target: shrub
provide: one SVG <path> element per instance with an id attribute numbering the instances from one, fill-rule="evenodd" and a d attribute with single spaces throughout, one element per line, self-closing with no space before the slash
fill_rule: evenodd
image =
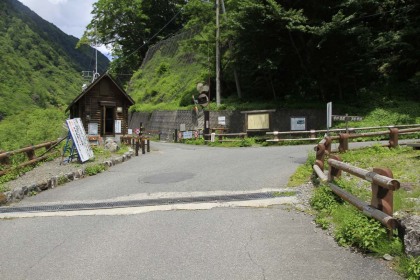
<path id="1" fill-rule="evenodd" d="M 379 242 L 379 240 L 387 238 L 385 229 L 378 221 L 369 218 L 364 215 L 353 208 L 341 207 L 340 212 L 340 222 L 335 231 L 335 238 L 340 245 L 345 246 L 354 246 L 366 251 L 374 252 Z"/>
<path id="2" fill-rule="evenodd" d="M 323 186 L 316 188 L 310 200 L 310 205 L 316 210 L 321 212 L 325 212 L 329 213 L 338 206 L 338 199 L 334 194 L 329 187 Z"/>
<path id="3" fill-rule="evenodd" d="M 106 166 L 102 164 L 97 164 L 95 165 L 87 166 L 85 170 L 86 175 L 91 176 L 95 175 L 102 172 L 106 170 Z"/>

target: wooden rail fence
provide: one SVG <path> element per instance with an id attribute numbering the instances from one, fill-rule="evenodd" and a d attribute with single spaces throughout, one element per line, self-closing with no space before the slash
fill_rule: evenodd
<path id="1" fill-rule="evenodd" d="M 414 124 L 410 125 L 383 126 L 369 127 L 352 128 L 344 129 L 317 130 L 299 131 L 281 131 L 266 132 L 266 135 L 272 135 L 274 139 L 268 139 L 267 142 L 273 142 L 296 141 L 315 141 L 319 140 L 325 136 L 317 136 L 325 133 L 336 134 L 338 133 L 338 135 L 330 136 L 332 140 L 336 140 L 343 139 L 342 141 L 346 141 L 345 138 L 351 139 L 352 138 L 370 137 L 375 136 L 381 136 L 389 134 L 391 132 L 395 134 L 407 134 L 416 133 L 420 132 L 420 124 Z M 291 136 L 294 135 L 299 135 L 310 136 L 303 138 L 282 138 L 280 137 Z M 375 130 L 382 129 L 386 129 L 386 128 L 390 130 L 388 131 L 367 132 L 361 133 L 359 131 Z"/>
<path id="2" fill-rule="evenodd" d="M 394 179 L 391 170 L 386 168 L 373 168 L 373 171 L 365 170 L 340 161 L 342 160 L 337 156 L 332 156 L 332 154 L 328 160 L 329 168 L 328 175 L 325 175 L 322 167 L 318 164 L 313 165 L 313 169 L 321 181 L 329 186 L 333 192 L 344 200 L 348 202 L 364 213 L 364 214 L 377 220 L 387 227 L 389 235 L 391 234 L 393 229 L 399 229 L 399 223 L 393 216 L 393 192 L 400 188 L 400 182 Z M 342 171 L 346 172 L 367 181 L 371 182 L 372 193 L 370 205 L 364 201 L 363 201 L 333 183 L 334 178 L 340 177 Z"/>
<path id="3" fill-rule="evenodd" d="M 27 161 L 23 162 L 15 167 L 19 168 L 27 166 L 38 162 L 46 159 L 53 154 L 48 152 L 66 138 L 62 138 L 55 141 L 46 142 L 41 144 L 30 146 L 16 150 L 12 151 L 4 152 L 0 153 L 0 164 L 5 167 L 3 170 L 0 170 L 0 176 L 5 175 L 13 169 L 11 165 L 11 157 L 15 155 L 22 154 L 26 154 Z M 45 152 L 40 156 L 36 156 L 35 151 L 44 148 L 45 148 Z"/>

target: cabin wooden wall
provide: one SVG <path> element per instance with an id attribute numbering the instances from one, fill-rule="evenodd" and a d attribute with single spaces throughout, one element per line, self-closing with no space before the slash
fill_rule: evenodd
<path id="1" fill-rule="evenodd" d="M 114 108 L 114 120 L 121 120 L 121 134 L 127 134 L 128 124 L 128 109 L 131 104 L 124 95 L 109 78 L 105 77 L 100 81 L 78 100 L 73 106 L 71 110 L 73 117 L 80 117 L 84 125 L 86 132 L 88 132 L 88 123 L 98 123 L 98 133 L 103 136 L 103 111 L 105 106 Z M 117 113 L 117 107 L 122 107 L 122 113 Z"/>

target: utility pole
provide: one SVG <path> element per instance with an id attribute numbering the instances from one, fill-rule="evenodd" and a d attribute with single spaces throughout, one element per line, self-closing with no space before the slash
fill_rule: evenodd
<path id="1" fill-rule="evenodd" d="M 220 24 L 219 20 L 220 12 L 220 0 L 216 0 L 216 103 L 217 107 L 219 107 L 221 103 L 220 101 L 221 97 L 220 74 Z"/>

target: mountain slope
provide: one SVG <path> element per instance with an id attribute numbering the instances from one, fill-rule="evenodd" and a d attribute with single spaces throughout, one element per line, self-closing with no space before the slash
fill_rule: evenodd
<path id="1" fill-rule="evenodd" d="M 53 106 L 62 107 L 69 103 L 76 95 L 80 93 L 83 82 L 80 71 L 93 69 L 94 49 L 86 46 L 79 49 L 74 49 L 78 39 L 72 36 L 67 35 L 54 25 L 44 20 L 17 0 L 1 0 L 0 6 L 0 118 L 17 113 L 22 110 L 40 107 L 44 108 Z M 98 52 L 98 60 L 99 72 L 104 72 L 109 64 L 109 60 L 103 55 Z"/>

